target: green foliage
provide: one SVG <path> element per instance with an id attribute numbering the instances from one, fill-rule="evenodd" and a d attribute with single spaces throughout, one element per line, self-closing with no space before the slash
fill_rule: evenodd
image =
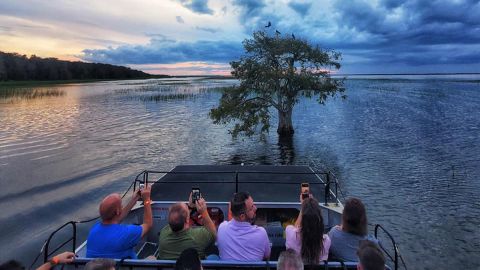
<path id="1" fill-rule="evenodd" d="M 251 136 L 257 131 L 264 133 L 269 131 L 270 125 L 270 109 L 275 108 L 279 114 L 279 125 L 277 131 L 281 134 L 285 131 L 293 134 L 293 128 L 291 122 L 291 115 L 295 104 L 299 102 L 301 96 L 309 98 L 316 97 L 319 104 L 324 104 L 327 99 L 345 91 L 342 80 L 337 80 L 330 77 L 330 70 L 340 68 L 341 53 L 331 50 L 324 50 L 317 46 L 313 46 L 305 40 L 279 36 L 269 36 L 265 31 L 254 32 L 252 39 L 246 39 L 243 43 L 246 54 L 238 60 L 230 63 L 233 70 L 231 74 L 240 80 L 240 85 L 223 92 L 219 106 L 210 110 L 210 116 L 215 124 L 225 124 L 235 122 L 233 129 L 229 131 L 235 137 L 240 134 Z"/>
<path id="2" fill-rule="evenodd" d="M 8 53 L 0 52 L 0 81 L 6 81 L 47 80 L 51 81 L 60 80 L 75 80 L 98 79 L 123 79 L 144 78 L 159 77 L 159 75 L 152 75 L 125 67 L 106 64 L 64 61 L 53 58 L 42 58 L 32 55 L 29 59 L 26 55 L 22 55 L 15 53 Z"/>

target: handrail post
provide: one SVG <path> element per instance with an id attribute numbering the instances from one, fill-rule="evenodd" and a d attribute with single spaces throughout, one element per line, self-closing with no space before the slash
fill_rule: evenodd
<path id="1" fill-rule="evenodd" d="M 333 178 L 335 179 L 335 205 L 338 206 L 339 206 L 338 191 L 338 183 L 339 185 L 337 177 Z"/>
<path id="2" fill-rule="evenodd" d="M 236 171 L 235 174 L 235 193 L 238 193 L 238 171 Z"/>
<path id="3" fill-rule="evenodd" d="M 325 187 L 325 206 L 328 206 L 328 200 L 330 188 L 330 172 L 327 172 L 326 175 L 327 181 Z"/>
<path id="4" fill-rule="evenodd" d="M 73 239 L 72 252 L 75 253 L 76 243 L 76 238 L 77 234 L 76 227 L 76 222 L 72 222 L 73 228 Z"/>

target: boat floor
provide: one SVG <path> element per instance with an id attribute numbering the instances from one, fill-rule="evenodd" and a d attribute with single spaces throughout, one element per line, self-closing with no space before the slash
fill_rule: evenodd
<path id="1" fill-rule="evenodd" d="M 299 202 L 300 184 L 307 181 L 310 185 L 310 191 L 319 202 L 324 202 L 325 198 L 324 189 L 325 175 L 315 174 L 309 166 L 282 166 L 260 165 L 251 166 L 231 165 L 185 165 L 176 167 L 168 173 L 149 173 L 148 177 L 149 181 L 156 181 L 152 188 L 152 200 L 157 201 L 176 201 L 187 196 L 184 200 L 187 200 L 192 187 L 199 187 L 203 196 L 207 201 L 228 202 L 232 196 L 236 191 L 246 191 L 250 193 L 256 202 Z M 271 186 L 275 186 L 274 190 Z"/>

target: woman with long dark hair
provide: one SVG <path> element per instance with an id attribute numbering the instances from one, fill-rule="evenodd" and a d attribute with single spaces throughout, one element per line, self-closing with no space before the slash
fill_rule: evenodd
<path id="1" fill-rule="evenodd" d="M 365 240 L 369 240 L 375 243 L 377 243 L 376 239 L 367 235 L 367 217 L 365 207 L 361 200 L 356 198 L 351 198 L 346 200 L 342 215 L 342 223 L 332 228 L 328 234 L 331 240 L 330 253 L 330 258 L 345 261 L 359 261 L 356 252 L 359 246 L 360 241 Z"/>
<path id="2" fill-rule="evenodd" d="M 321 261 L 328 259 L 328 253 L 330 245 L 330 240 L 328 235 L 324 234 L 324 225 L 323 218 L 321 214 L 321 209 L 317 200 L 312 197 L 301 200 L 302 204 L 300 213 L 294 226 L 290 225 L 286 227 L 286 247 L 294 250 L 300 254 L 305 264 L 317 264 Z"/>

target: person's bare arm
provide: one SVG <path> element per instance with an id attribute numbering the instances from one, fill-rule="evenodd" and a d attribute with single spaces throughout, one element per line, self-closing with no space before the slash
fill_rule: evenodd
<path id="1" fill-rule="evenodd" d="M 136 191 L 132 196 L 129 201 L 122 209 L 121 215 L 119 220 L 121 221 L 126 217 L 138 200 L 139 198 L 140 200 L 140 192 Z"/>
<path id="2" fill-rule="evenodd" d="M 208 231 L 212 233 L 212 234 L 216 239 L 217 230 L 216 232 L 216 227 L 209 215 L 208 212 L 208 208 L 206 203 L 204 199 L 202 198 L 200 198 L 200 199 L 196 201 L 196 207 L 198 212 L 202 215 L 203 219 L 203 225 Z"/>
<path id="3" fill-rule="evenodd" d="M 58 264 L 72 263 L 75 257 L 75 254 L 71 252 L 65 252 L 55 256 L 48 262 L 42 265 L 35 270 L 49 270 L 54 266 Z"/>
<path id="4" fill-rule="evenodd" d="M 151 204 L 152 202 L 150 198 L 151 188 L 151 186 L 146 186 L 141 192 L 141 196 L 144 202 L 144 212 L 142 228 L 142 232 L 141 237 L 142 237 L 147 234 L 150 229 L 153 225 L 153 221 Z"/>
<path id="5" fill-rule="evenodd" d="M 295 223 L 295 227 L 301 227 L 301 220 L 302 212 L 300 209 L 300 211 L 297 218 Z M 303 201 L 303 197 L 301 192 L 299 198 L 301 205 L 302 206 Z"/>

